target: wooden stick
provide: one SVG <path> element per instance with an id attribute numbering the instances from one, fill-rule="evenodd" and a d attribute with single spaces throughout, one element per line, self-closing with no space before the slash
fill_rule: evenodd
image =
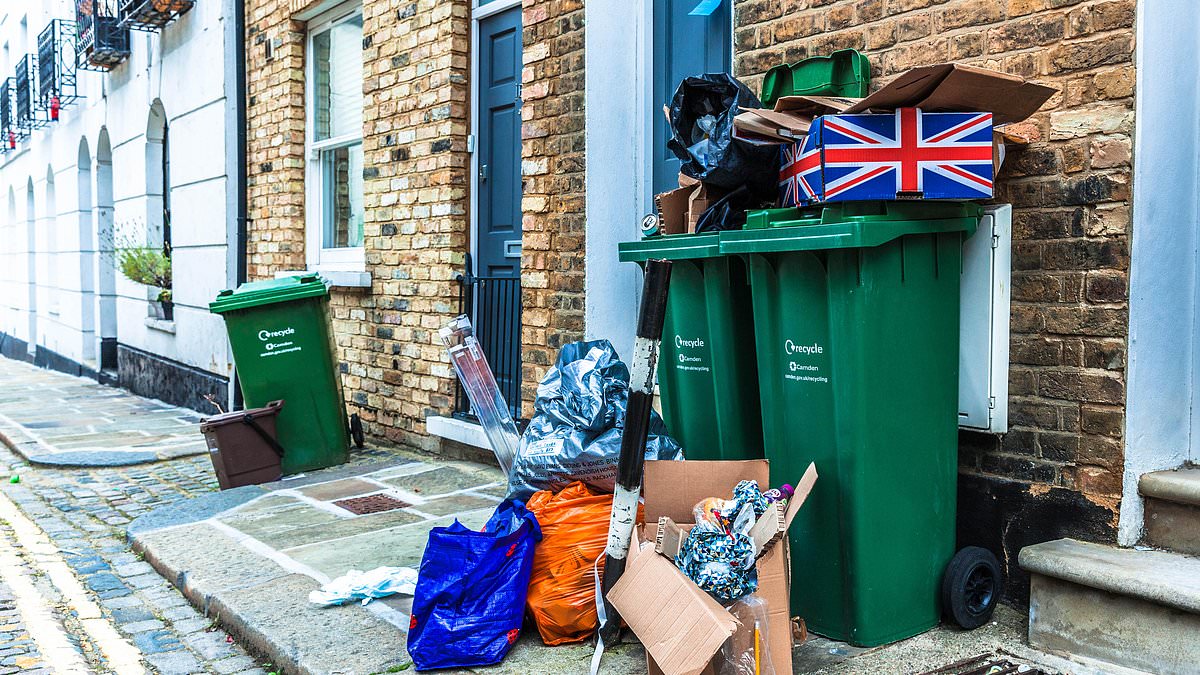
<path id="1" fill-rule="evenodd" d="M 634 527 L 642 484 L 647 437 L 651 413 L 656 364 L 664 323 L 671 268 L 671 261 L 652 259 L 646 262 L 642 296 L 633 355 L 630 361 L 630 387 L 624 423 L 605 557 L 605 566 L 602 587 L 605 620 L 600 627 L 600 636 L 604 645 L 614 645 L 620 640 L 620 616 L 605 596 L 623 573 Z"/>

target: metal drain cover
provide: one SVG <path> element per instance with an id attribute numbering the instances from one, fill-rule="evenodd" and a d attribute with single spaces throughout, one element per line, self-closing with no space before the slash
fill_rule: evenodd
<path id="1" fill-rule="evenodd" d="M 332 503 L 357 515 L 362 515 L 389 511 L 411 506 L 411 504 L 385 494 L 373 494 L 364 496 L 337 500 Z"/>
<path id="2" fill-rule="evenodd" d="M 934 670 L 928 671 L 923 675 L 1051 675 L 1047 672 L 1033 665 L 1015 663 L 994 653 L 977 656 L 962 660 Z"/>

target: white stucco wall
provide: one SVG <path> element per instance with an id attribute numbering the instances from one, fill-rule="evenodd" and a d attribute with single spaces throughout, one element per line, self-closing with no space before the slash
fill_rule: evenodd
<path id="1" fill-rule="evenodd" d="M 641 287 L 641 274 L 634 263 L 619 263 L 617 244 L 640 239 L 640 218 L 651 210 L 648 143 L 649 123 L 645 112 L 652 92 L 648 28 L 653 23 L 650 3 L 643 0 L 630 4 L 629 11 L 615 11 L 606 3 L 585 4 L 585 98 L 587 162 L 589 169 L 586 173 L 585 339 L 605 338 L 611 340 L 619 355 L 627 359 L 631 354 Z"/>
<path id="2" fill-rule="evenodd" d="M 118 342 L 223 376 L 231 374 L 223 323 L 206 308 L 217 292 L 235 284 L 234 246 L 230 236 L 236 213 L 228 154 L 233 152 L 233 79 L 225 77 L 235 49 L 232 0 L 202 0 L 159 33 L 132 32 L 130 58 L 108 73 L 78 70 L 79 100 L 62 110 L 60 121 L 39 130 L 0 159 L 0 331 L 94 368 L 98 357 L 97 339 L 115 332 Z M 111 272 L 111 255 L 100 255 L 99 221 L 111 217 L 119 238 L 154 243 L 161 240 L 161 173 L 152 148 L 148 151 L 151 106 L 161 104 L 169 127 L 170 177 L 175 315 L 174 334 L 151 326 L 147 319 L 152 291 Z M 37 36 L 51 18 L 74 19 L 70 0 L 45 0 L 38 2 L 0 4 L 0 74 L 8 78 L 22 54 L 35 53 Z M 111 148 L 111 215 L 97 207 L 105 189 L 97 162 L 104 132 Z M 26 253 L 28 233 L 27 186 L 33 182 L 35 255 Z M 29 263 L 36 267 L 36 303 L 29 302 Z M 115 285 L 116 303 L 101 303 L 102 290 Z M 48 203 L 48 173 L 53 175 L 53 204 Z M 79 164 L 81 142 L 85 143 L 86 162 Z M 22 44 L 22 18 L 27 26 Z"/>
<path id="3" fill-rule="evenodd" d="M 1137 489 L 1138 476 L 1149 471 L 1177 467 L 1189 458 L 1200 459 L 1196 451 L 1196 379 L 1200 358 L 1197 354 L 1197 262 L 1199 242 L 1197 188 L 1200 182 L 1200 90 L 1195 70 L 1200 51 L 1197 35 L 1200 21 L 1192 0 L 1142 0 L 1137 7 L 1137 80 L 1127 402 L 1125 479 L 1119 526 L 1119 542 L 1128 546 L 1137 542 L 1142 530 L 1143 508 Z"/>

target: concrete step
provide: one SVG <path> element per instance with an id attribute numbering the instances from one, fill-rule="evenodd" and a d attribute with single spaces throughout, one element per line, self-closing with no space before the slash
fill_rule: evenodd
<path id="1" fill-rule="evenodd" d="M 1169 471 L 1159 471 L 1142 475 L 1139 481 L 1139 491 L 1145 499 L 1144 537 L 1147 544 L 1158 547 L 1200 556 L 1200 468 L 1193 467 Z"/>
<path id="2" fill-rule="evenodd" d="M 1098 660 L 1151 673 L 1200 673 L 1200 584 L 1200 558 L 1174 552 L 1128 549 L 1064 539 L 1024 547 L 1019 556 L 1019 565 L 1031 574 L 1029 643 L 1039 649 Z"/>

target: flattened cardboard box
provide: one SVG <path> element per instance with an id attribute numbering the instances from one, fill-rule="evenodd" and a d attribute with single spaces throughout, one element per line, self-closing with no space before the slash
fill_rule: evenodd
<path id="1" fill-rule="evenodd" d="M 655 552 L 656 522 L 665 517 L 679 523 L 693 522 L 692 507 L 704 497 L 730 495 L 738 480 L 753 479 L 761 486 L 768 486 L 770 464 L 765 460 L 738 461 L 647 461 L 644 473 L 645 514 L 648 532 L 641 532 L 630 551 L 625 573 L 607 596 L 646 648 L 649 674 L 694 675 L 713 672 L 710 664 L 724 642 L 735 633 L 738 624 L 730 613 L 683 575 L 673 562 Z M 773 665 L 777 673 L 791 673 L 791 631 L 786 537 L 781 545 L 768 546 L 757 562 L 759 588 L 754 595 L 764 600 L 768 608 L 768 644 Z M 787 512 L 792 517 L 808 493 L 799 486 Z M 815 468 L 805 478 L 810 490 Z"/>

